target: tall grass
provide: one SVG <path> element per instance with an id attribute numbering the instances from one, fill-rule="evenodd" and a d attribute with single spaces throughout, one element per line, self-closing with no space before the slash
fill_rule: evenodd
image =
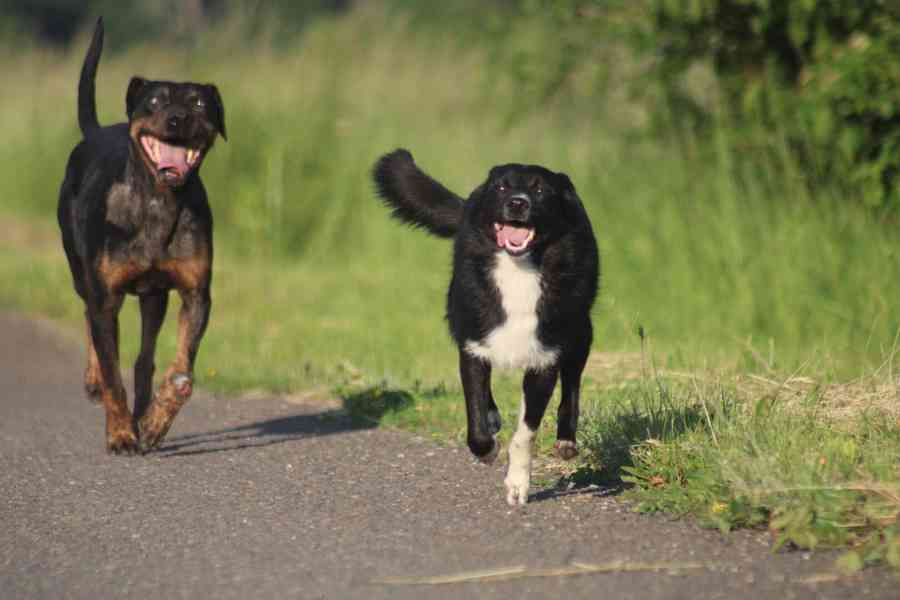
<path id="1" fill-rule="evenodd" d="M 829 418 L 822 414 L 820 398 L 815 392 L 797 402 L 788 402 L 776 392 L 754 397 L 720 381 L 674 381 L 664 377 L 633 384 L 626 395 L 614 395 L 615 402 L 596 405 L 582 436 L 592 453 L 585 461 L 602 475 L 623 473 L 622 479 L 634 486 L 627 494 L 639 511 L 695 515 L 699 522 L 726 532 L 739 527 L 767 527 L 773 535 L 773 548 L 851 548 L 838 559 L 838 566 L 850 573 L 881 560 L 900 570 L 900 431 L 895 417 L 862 408 L 854 420 Z M 896 386 L 890 394 L 896 400 Z"/>
<path id="2" fill-rule="evenodd" d="M 776 194 L 762 172 L 754 179 L 735 173 L 727 142 L 694 153 L 666 140 L 624 134 L 617 117 L 634 109 L 612 90 L 588 109 L 594 88 L 571 89 L 565 98 L 507 124 L 508 106 L 524 101 L 489 45 L 411 28 L 400 15 L 388 16 L 375 5 L 361 7 L 348 16 L 315 21 L 290 50 L 239 47 L 239 36 L 228 28 L 208 34 L 192 49 L 137 48 L 103 60 L 98 79 L 100 120 L 111 123 L 122 118 L 124 89 L 130 75 L 216 81 L 224 95 L 230 142 L 219 142 L 203 169 L 216 215 L 220 286 L 240 288 L 241 311 L 227 318 L 237 323 L 252 319 L 245 331 L 267 329 L 245 305 L 265 296 L 270 320 L 290 339 L 294 337 L 272 300 L 283 293 L 298 306 L 289 312 L 312 328 L 328 319 L 310 306 L 344 307 L 339 319 L 354 323 L 360 305 L 369 305 L 365 330 L 389 334 L 400 317 L 430 324 L 416 335 L 430 346 L 448 346 L 440 324 L 441 296 L 449 268 L 449 247 L 390 222 L 372 194 L 369 167 L 381 153 L 402 145 L 410 149 L 424 168 L 462 194 L 475 187 L 494 163 L 513 161 L 542 163 L 571 175 L 593 218 L 604 260 L 603 291 L 596 312 L 598 348 L 621 351 L 635 347 L 634 327 L 640 323 L 653 335 L 657 349 L 679 363 L 731 361 L 757 369 L 751 348 L 773 355 L 774 365 L 788 370 L 810 360 L 827 373 L 846 377 L 876 365 L 900 326 L 893 304 L 900 286 L 892 274 L 900 264 L 892 230 L 850 206 L 813 200 L 788 180 Z M 7 140 L 0 151 L 0 206 L 7 212 L 49 220 L 54 212 L 58 182 L 68 150 L 78 138 L 73 108 L 82 43 L 71 55 L 38 50 L 5 54 L 6 67 L 23 74 L 23 80 L 0 91 L 0 122 Z M 373 334 L 351 345 L 347 359 L 366 368 L 387 368 L 377 357 L 398 343 Z M 288 281 L 269 280 L 255 266 L 237 267 L 239 263 L 277 265 L 291 274 Z M 232 44 L 236 50 L 223 61 L 218 49 Z M 450 357 L 449 349 L 427 358 Z"/>

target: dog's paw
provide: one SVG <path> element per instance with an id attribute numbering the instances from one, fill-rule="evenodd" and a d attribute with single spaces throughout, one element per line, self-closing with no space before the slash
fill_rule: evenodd
<path id="1" fill-rule="evenodd" d="M 499 454 L 500 448 L 500 443 L 496 439 L 492 439 L 493 443 L 492 448 L 488 454 L 479 458 L 480 462 L 481 462 L 487 465 L 493 464 Z"/>
<path id="2" fill-rule="evenodd" d="M 129 428 L 123 428 L 107 433 L 106 448 L 108 454 L 117 455 L 136 455 L 139 451 L 138 439 L 133 430 Z"/>
<path id="3" fill-rule="evenodd" d="M 138 422 L 139 442 L 141 452 L 146 453 L 158 447 L 165 437 L 172 423 L 172 419 L 157 416 L 153 417 L 146 415 Z"/>
<path id="4" fill-rule="evenodd" d="M 578 453 L 576 442 L 568 440 L 559 440 L 555 443 L 554 450 L 557 457 L 563 460 L 572 460 Z"/>
<path id="5" fill-rule="evenodd" d="M 485 442 L 483 441 L 469 440 L 468 445 L 472 453 L 480 463 L 488 465 L 492 464 L 496 459 L 499 454 L 500 444 L 495 438 L 491 437 Z"/>
<path id="6" fill-rule="evenodd" d="M 125 399 L 124 389 L 119 391 L 121 404 L 112 398 L 104 398 L 104 403 L 107 407 L 105 428 L 106 436 L 106 449 L 108 454 L 115 455 L 132 455 L 138 453 L 138 441 L 131 415 L 124 405 Z M 109 389 L 104 393 L 114 394 Z"/>
<path id="7" fill-rule="evenodd" d="M 84 379 L 84 388 L 87 399 L 93 404 L 102 404 L 102 389 L 100 376 L 97 372 L 89 367 L 85 372 Z"/>
<path id="8" fill-rule="evenodd" d="M 86 380 L 84 388 L 87 400 L 92 404 L 99 405 L 102 403 L 102 391 L 98 383 L 88 382 Z"/>
<path id="9" fill-rule="evenodd" d="M 507 489 L 506 501 L 511 506 L 524 506 L 528 501 L 528 494 L 530 486 L 530 469 L 524 465 L 515 465 L 511 464 L 508 470 L 504 483 Z"/>
<path id="10" fill-rule="evenodd" d="M 490 409 L 487 415 L 488 429 L 491 434 L 495 435 L 501 430 L 502 424 L 502 420 L 499 411 L 496 409 Z"/>
<path id="11" fill-rule="evenodd" d="M 139 419 L 137 427 L 139 435 L 141 452 L 147 453 L 159 446 L 167 434 L 182 403 L 175 392 L 174 386 L 164 386 L 154 398 L 145 414 Z"/>

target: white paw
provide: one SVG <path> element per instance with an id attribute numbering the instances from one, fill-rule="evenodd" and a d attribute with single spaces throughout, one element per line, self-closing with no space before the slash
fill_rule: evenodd
<path id="1" fill-rule="evenodd" d="M 512 506 L 520 506 L 527 504 L 530 484 L 530 470 L 529 466 L 511 464 L 504 482 L 507 489 L 507 503 Z"/>

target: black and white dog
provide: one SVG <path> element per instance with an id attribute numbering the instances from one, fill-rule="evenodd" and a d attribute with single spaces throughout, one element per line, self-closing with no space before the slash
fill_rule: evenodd
<path id="1" fill-rule="evenodd" d="M 557 454 L 564 459 L 575 457 L 580 381 L 592 342 L 591 308 L 597 293 L 599 273 L 598 249 L 588 216 L 568 177 L 534 165 L 508 164 L 492 168 L 486 181 L 472 192 L 467 202 L 418 169 L 410 153 L 401 149 L 380 158 L 372 172 L 380 195 L 398 219 L 438 236 L 455 239 L 453 273 L 447 297 L 447 315 L 450 331 L 458 345 L 460 373 L 466 401 L 468 428 L 468 446 L 475 456 L 488 464 L 496 458 L 500 448 L 494 437 L 502 425 L 490 388 L 491 368 L 524 368 L 523 396 L 517 429 L 511 441 L 506 480 L 508 504 L 526 504 L 530 482 L 532 441 L 559 377 L 563 391 L 558 411 Z"/>

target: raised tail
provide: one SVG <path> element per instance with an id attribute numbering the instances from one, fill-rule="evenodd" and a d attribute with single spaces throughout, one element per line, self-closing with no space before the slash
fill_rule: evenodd
<path id="1" fill-rule="evenodd" d="M 415 227 L 424 228 L 436 236 L 448 238 L 453 237 L 459 229 L 463 214 L 463 199 L 427 175 L 416 166 L 412 156 L 407 150 L 399 149 L 380 158 L 373 169 L 373 175 L 379 196 L 392 210 L 392 216 Z"/>
<path id="2" fill-rule="evenodd" d="M 104 32 L 102 16 L 97 21 L 90 45 L 85 57 L 80 76 L 78 91 L 78 122 L 83 135 L 87 136 L 88 133 L 100 127 L 96 111 L 95 88 L 95 80 L 97 68 L 102 51 Z"/>

